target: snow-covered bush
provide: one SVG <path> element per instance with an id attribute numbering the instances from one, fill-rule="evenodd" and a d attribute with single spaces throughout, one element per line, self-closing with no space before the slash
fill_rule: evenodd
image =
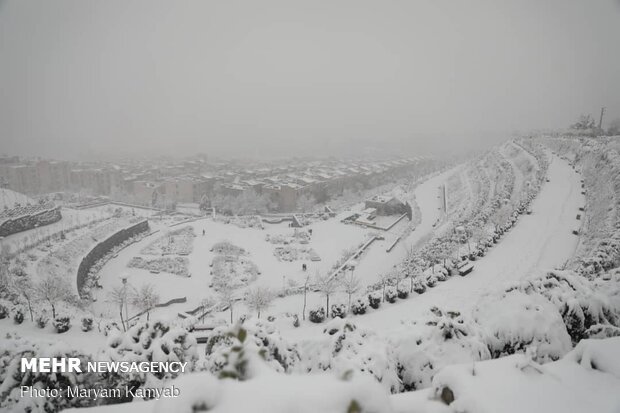
<path id="1" fill-rule="evenodd" d="M 370 375 L 382 384 L 388 391 L 397 392 L 400 386 L 396 370 L 396 363 L 389 343 L 381 336 L 369 330 L 359 328 L 353 323 L 345 319 L 336 318 L 328 323 L 325 327 L 322 336 L 316 339 L 300 342 L 302 358 L 298 370 L 304 372 L 318 372 L 330 370 L 341 376 L 353 372 L 357 372 Z"/>
<path id="2" fill-rule="evenodd" d="M 22 324 L 24 320 L 24 313 L 20 310 L 16 310 L 13 316 L 14 323 L 17 324 Z"/>
<path id="3" fill-rule="evenodd" d="M 437 285 L 438 279 L 436 275 L 431 273 L 430 275 L 429 273 L 426 277 L 425 283 L 427 287 L 432 288 Z"/>
<path id="4" fill-rule="evenodd" d="M 298 375 L 290 375 L 274 372 L 264 366 L 260 356 L 255 355 L 249 343 L 244 343 L 236 354 L 243 352 L 243 356 L 236 359 L 241 361 L 247 376 L 242 380 L 236 379 L 235 370 L 231 370 L 232 376 L 219 379 L 207 372 L 188 374 L 176 379 L 172 384 L 179 389 L 179 397 L 163 398 L 141 404 L 140 410 L 146 412 L 223 412 L 316 413 L 358 413 L 362 412 L 385 413 L 393 413 L 390 399 L 382 386 L 363 374 L 349 374 L 339 377 L 332 374 Z M 135 404 L 119 405 L 121 413 L 135 411 Z"/>
<path id="5" fill-rule="evenodd" d="M 490 359 L 491 355 L 484 341 L 482 328 L 477 324 L 466 319 L 458 311 L 446 311 L 433 307 L 428 314 L 420 319 L 403 326 L 402 330 L 391 335 L 389 339 L 392 344 L 397 362 L 398 375 L 401 381 L 402 390 L 407 391 L 430 387 L 433 376 L 446 365 Z"/>
<path id="6" fill-rule="evenodd" d="M 1 304 L 0 305 L 0 319 L 3 319 L 7 317 L 9 313 L 8 308 L 5 306 Z"/>
<path id="7" fill-rule="evenodd" d="M 83 317 L 81 321 L 81 327 L 82 331 L 87 332 L 92 330 L 93 326 L 93 321 L 92 317 Z"/>
<path id="8" fill-rule="evenodd" d="M 210 372 L 218 374 L 226 370 L 235 347 L 250 344 L 266 363 L 275 371 L 286 372 L 299 362 L 300 358 L 298 351 L 294 346 L 286 342 L 271 322 L 265 322 L 255 319 L 250 319 L 241 324 L 218 327 L 209 335 L 205 350 L 206 360 L 205 365 Z"/>
<path id="9" fill-rule="evenodd" d="M 421 281 L 417 280 L 415 280 L 413 286 L 413 291 L 417 293 L 417 294 L 421 294 L 425 293 L 426 289 L 426 286 Z"/>
<path id="10" fill-rule="evenodd" d="M 351 312 L 356 315 L 361 315 L 366 313 L 367 307 L 367 303 L 364 299 L 358 298 L 351 305 Z"/>
<path id="11" fill-rule="evenodd" d="M 590 281 L 585 277 L 577 275 L 574 271 L 551 271 L 539 276 L 532 277 L 508 289 L 508 291 L 517 289 L 528 294 L 540 294 L 553 304 L 562 317 L 573 342 L 576 343 L 589 336 L 588 330 L 596 325 L 620 327 L 620 280 L 620 274 L 613 274 L 608 281 L 601 278 Z M 598 332 L 605 331 L 599 327 Z"/>
<path id="12" fill-rule="evenodd" d="M 368 302 L 370 307 L 374 309 L 378 309 L 381 303 L 381 297 L 375 293 L 372 293 L 368 295 Z"/>
<path id="13" fill-rule="evenodd" d="M 108 348 L 101 354 L 101 358 L 116 361 L 141 362 L 146 361 L 169 362 L 187 362 L 186 372 L 194 369 L 198 357 L 195 338 L 183 328 L 169 325 L 166 322 L 153 322 L 141 323 L 133 326 L 124 333 L 113 329 L 109 331 Z M 165 380 L 176 377 L 178 373 L 172 372 L 111 372 L 104 375 L 110 388 L 127 386 L 131 388 L 159 386 Z"/>
<path id="14" fill-rule="evenodd" d="M 394 303 L 396 301 L 397 297 L 397 293 L 396 289 L 392 287 L 387 287 L 385 293 L 385 300 L 390 303 Z"/>
<path id="15" fill-rule="evenodd" d="M 338 304 L 333 304 L 331 307 L 331 317 L 334 318 L 342 318 L 346 317 L 347 310 L 345 304 L 340 303 Z"/>
<path id="16" fill-rule="evenodd" d="M 322 306 L 317 308 L 309 311 L 309 320 L 314 323 L 322 323 L 325 319 L 326 315 L 325 310 Z"/>
<path id="17" fill-rule="evenodd" d="M 71 407 L 81 407 L 92 406 L 97 402 L 90 397 L 83 398 L 68 392 L 69 387 L 77 386 L 81 388 L 94 388 L 99 385 L 100 376 L 96 373 L 82 374 L 70 372 L 59 372 L 52 374 L 32 371 L 21 372 L 21 358 L 44 357 L 75 357 L 81 360 L 82 365 L 92 360 L 87 356 L 66 348 L 65 346 L 42 342 L 34 343 L 18 337 L 6 336 L 8 337 L 0 337 L 0 411 L 29 412 L 55 412 Z M 21 390 L 22 386 L 32 387 L 38 390 L 48 389 L 58 392 L 59 397 L 21 397 Z"/>
<path id="18" fill-rule="evenodd" d="M 561 316 L 557 309 L 543 297 L 537 294 L 526 294 L 517 290 L 487 297 L 473 311 L 475 320 L 484 327 L 487 333 L 486 339 L 493 358 L 511 354 L 535 350 L 534 360 L 540 363 L 557 360 L 572 349 L 571 341 Z"/>
<path id="19" fill-rule="evenodd" d="M 71 326 L 70 319 L 70 317 L 62 316 L 57 316 L 53 321 L 53 325 L 57 333 L 63 333 L 69 330 Z"/>

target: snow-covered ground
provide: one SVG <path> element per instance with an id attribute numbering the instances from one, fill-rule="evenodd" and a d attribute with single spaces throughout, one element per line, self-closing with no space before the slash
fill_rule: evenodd
<path id="1" fill-rule="evenodd" d="M 578 297 L 569 291 L 576 282 L 570 264 L 585 230 L 577 216 L 586 204 L 581 174 L 565 159 L 546 151 L 549 160 L 546 179 L 537 176 L 543 153 L 511 142 L 498 149 L 420 181 L 391 188 L 389 193 L 414 204 L 414 220 L 404 220 L 386 232 L 346 223 L 341 220 L 364 207 L 360 202 L 327 219 L 315 219 L 299 230 L 284 223 L 245 226 L 244 219 L 153 215 L 153 211 L 139 211 L 136 215 L 148 215 L 152 233 L 116 252 L 98 271 L 100 287 L 92 290 L 96 301 L 75 310 L 72 329 L 58 336 L 51 324 L 41 329 L 28 320 L 18 327 L 10 317 L 0 320 L 0 332 L 18 335 L 34 342 L 52 340 L 94 355 L 119 331 L 103 336 L 109 322 L 118 321 L 118 305 L 111 302 L 110 292 L 126 278 L 137 289 L 151 283 L 162 302 L 183 297 L 186 301 L 151 310 L 150 319 L 165 320 L 178 328 L 193 323 L 178 316 L 203 304 L 207 298 L 221 299 L 211 265 L 216 257 L 225 258 L 229 270 L 242 271 L 244 267 L 232 264 L 237 255 L 259 271 L 250 277 L 235 274 L 242 282 L 235 292 L 237 298 L 255 287 L 265 287 L 278 295 L 262 313 L 262 319 L 274 317 L 265 327 L 268 331 L 254 331 L 256 343 L 274 353 L 266 359 L 276 366 L 277 374 L 270 371 L 234 385 L 201 373 L 208 386 L 196 385 L 191 376 L 180 378 L 179 385 L 191 389 L 196 398 L 178 400 L 186 406 L 200 399 L 200 391 L 222 391 L 221 398 L 209 400 L 215 411 L 239 411 L 249 404 L 229 399 L 230 392 L 269 393 L 269 386 L 279 382 L 283 388 L 309 385 L 312 389 L 304 405 L 312 410 L 320 382 L 329 383 L 322 411 L 351 410 L 351 396 L 364 405 L 388 412 L 509 411 L 512 405 L 531 411 L 549 411 L 561 405 L 567 411 L 584 411 L 590 404 L 600 411 L 613 411 L 620 400 L 609 395 L 618 383 L 616 341 L 581 345 L 561 361 L 548 363 L 563 357 L 584 335 L 576 336 L 599 322 L 614 335 L 616 307 L 620 308 L 620 296 L 612 292 L 607 298 L 595 294 L 620 279 L 618 274 L 605 275 L 592 293 L 582 280 Z M 537 180 L 543 187 L 530 205 L 532 214 L 520 213 L 517 221 L 484 255 L 473 262 L 474 270 L 464 277 L 454 275 L 421 294 L 414 293 L 361 314 L 319 323 L 301 320 L 304 297 L 297 288 L 316 274 L 330 274 L 352 251 L 379 235 L 359 257 L 350 260 L 361 287 L 354 297 L 367 298 L 366 288 L 376 284 L 381 275 L 403 271 L 402 261 L 410 259 L 410 253 L 443 238 L 485 210 L 492 217 L 499 205 L 515 205 L 526 197 L 528 184 Z M 87 232 L 113 225 L 110 208 L 99 207 L 77 212 L 72 224 L 102 219 L 101 223 L 75 231 L 53 246 L 43 245 L 23 258 L 26 271 L 46 269 L 41 258 L 53 252 L 70 257 L 53 267 L 73 278 L 75 261 L 94 242 Z M 196 346 L 191 340 L 228 335 L 226 326 L 212 333 L 201 331 L 190 334 L 187 344 L 201 354 L 201 367 L 211 371 L 234 346 L 217 340 Z M 186 261 L 188 275 L 127 267 L 134 258 Z M 205 324 L 227 324 L 230 318 L 249 317 L 243 326 L 261 322 L 242 300 L 233 304 L 234 317 L 226 310 L 208 315 Z M 306 312 L 325 304 L 325 296 L 312 288 L 308 291 Z M 175 408 L 174 400 L 169 403 L 141 403 L 130 406 L 141 411 Z M 438 187 L 449 186 L 449 214 L 441 212 Z M 530 405 L 515 398 L 514 386 L 543 401 Z M 261 396 L 250 405 L 287 411 L 289 403 L 273 405 Z M 278 248 L 298 251 L 302 259 L 286 260 L 275 253 Z M 79 329 L 82 316 L 94 315 L 94 329 L 85 333 Z M 538 279 L 546 270 L 568 268 L 562 278 Z M 584 306 L 592 322 L 579 328 L 577 314 Z M 341 289 L 330 296 L 330 304 L 347 302 L 347 296 Z M 353 386 L 334 379 L 335 375 L 349 376 L 348 370 L 354 371 Z M 30 232 L 8 239 L 12 244 L 33 237 Z M 385 390 L 395 392 L 428 388 L 424 390 L 387 397 Z M 132 209 L 123 208 L 125 219 L 135 219 Z M 60 252 L 82 239 L 77 248 L 69 248 L 69 255 Z M 541 288 L 546 285 L 556 289 L 548 296 Z M 72 308 L 64 304 L 58 308 L 63 315 Z M 215 247 L 225 241 L 229 243 L 226 251 Z M 131 304 L 129 317 L 141 310 Z M 562 404 L 552 404 L 554 397 L 563 397 Z M 461 253 L 468 243 L 455 243 Z M 394 249 L 387 253 L 387 248 L 400 238 Z M 527 355 L 504 357 L 517 351 Z M 488 226 L 495 224 L 491 219 L 482 221 Z M 367 382 L 368 375 L 380 383 Z M 594 364 L 581 361 L 594 357 Z M 222 344 L 221 354 L 213 347 Z M 321 260 L 309 260 L 312 253 Z M 341 388 L 339 395 L 329 389 Z M 142 316 L 136 328 L 147 318 Z"/>

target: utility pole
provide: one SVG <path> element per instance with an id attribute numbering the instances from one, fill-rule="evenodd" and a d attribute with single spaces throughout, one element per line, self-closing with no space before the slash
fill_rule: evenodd
<path id="1" fill-rule="evenodd" d="M 601 110 L 599 122 L 599 129 L 602 129 L 602 124 L 603 118 L 605 111 L 606 108 L 604 107 L 602 107 Z"/>

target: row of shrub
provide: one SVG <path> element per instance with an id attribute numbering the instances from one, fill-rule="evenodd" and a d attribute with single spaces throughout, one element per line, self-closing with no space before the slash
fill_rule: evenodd
<path id="1" fill-rule="evenodd" d="M 349 312 L 355 315 L 362 315 L 366 313 L 368 308 L 377 309 L 380 307 L 382 302 L 394 303 L 399 299 L 406 299 L 409 295 L 409 290 L 401 286 L 397 288 L 392 286 L 386 288 L 382 298 L 382 292 L 376 291 L 370 292 L 368 295 L 356 298 L 351 303 L 350 310 L 344 303 L 338 303 L 330 305 L 330 314 L 331 318 L 345 318 Z M 314 323 L 322 323 L 327 317 L 325 307 L 321 306 L 309 311 L 309 320 Z M 418 293 L 423 293 L 427 288 L 421 290 L 417 290 Z"/>
<path id="2" fill-rule="evenodd" d="M 11 311 L 4 305 L 0 304 L 0 320 L 12 317 L 15 324 L 22 324 L 25 319 L 24 311 L 18 308 L 14 309 L 11 316 Z M 51 320 L 52 325 L 57 333 L 63 333 L 67 331 L 71 328 L 71 318 L 67 316 L 58 316 Z M 41 314 L 34 318 L 34 322 L 37 327 L 42 329 L 46 327 L 50 320 L 45 314 Z M 81 320 L 81 329 L 85 332 L 92 330 L 93 326 L 93 317 L 83 317 Z"/>

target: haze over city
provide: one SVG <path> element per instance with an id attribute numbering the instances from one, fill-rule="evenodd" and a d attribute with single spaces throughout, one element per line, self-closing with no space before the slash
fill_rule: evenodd
<path id="1" fill-rule="evenodd" d="M 227 156 L 273 157 L 303 154 L 352 154 L 364 146 L 387 152 L 430 153 L 503 141 L 517 131 L 566 127 L 581 114 L 593 114 L 596 119 L 601 106 L 607 107 L 608 120 L 620 114 L 620 54 L 616 53 L 620 30 L 620 2 L 612 0 L 581 1 L 571 0 L 500 2 L 488 1 L 448 2 L 426 1 L 315 1 L 311 2 L 267 1 L 185 2 L 172 6 L 166 1 L 0 1 L 0 153 L 41 156 L 64 159 L 88 159 L 204 153 Z"/>

